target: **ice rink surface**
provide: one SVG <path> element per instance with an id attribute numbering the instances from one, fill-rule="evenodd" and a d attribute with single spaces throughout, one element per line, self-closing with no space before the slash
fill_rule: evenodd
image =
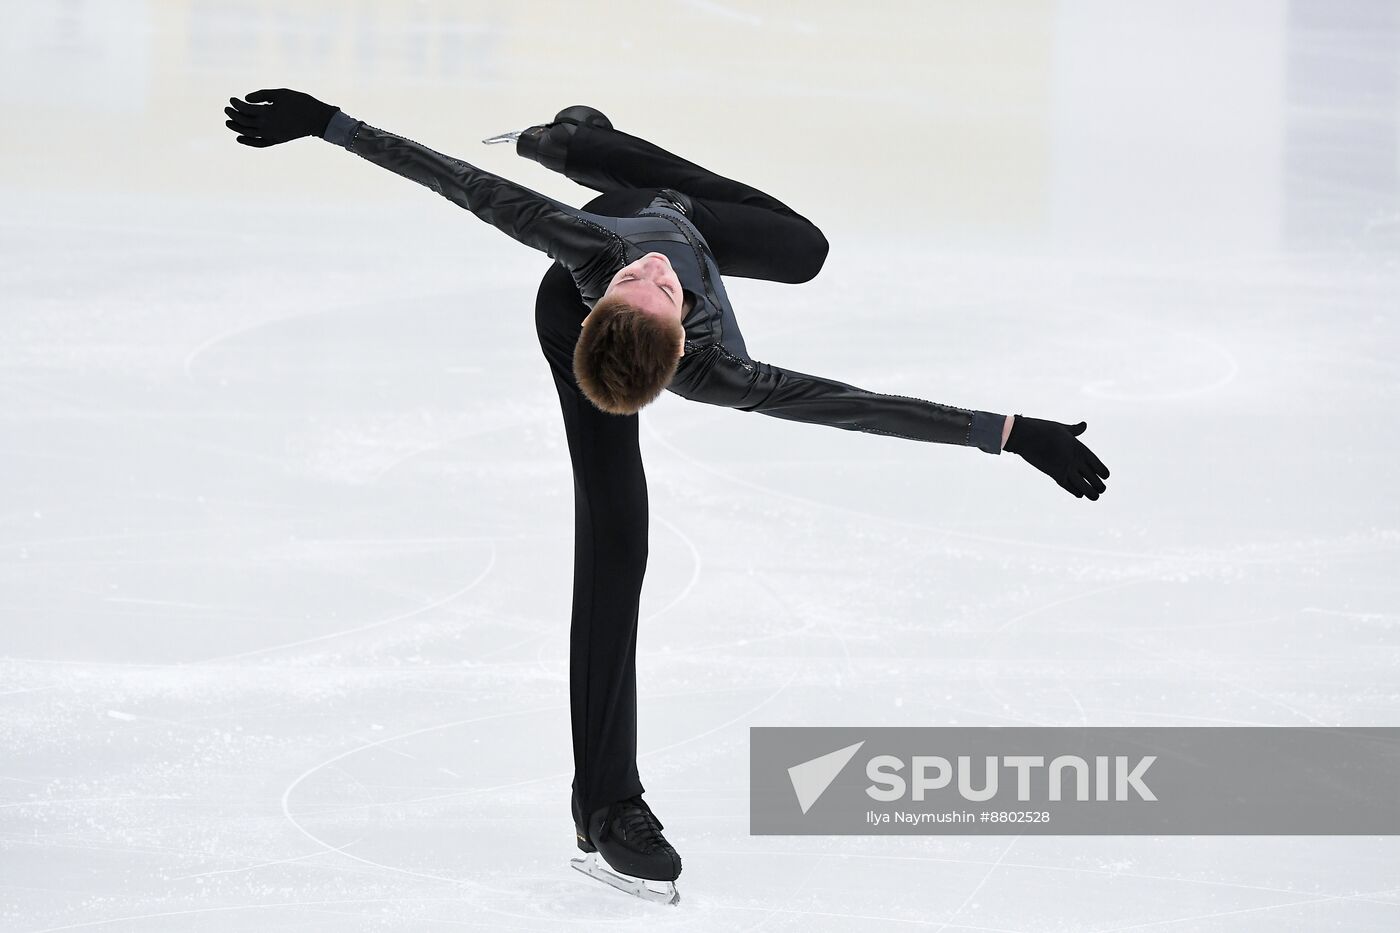
<path id="1" fill-rule="evenodd" d="M 76 2 L 11 4 L 0 39 L 0 198 L 0 928 L 7 931 L 687 930 L 1167 933 L 1400 929 L 1400 839 L 1392 837 L 793 837 L 748 835 L 748 727 L 759 725 L 1400 725 L 1400 505 L 1395 458 L 1400 451 L 1400 9 L 1393 2 L 663 3 Z M 261 151 L 234 144 L 221 107 L 262 87 L 297 87 L 376 125 L 581 206 L 593 193 L 480 139 L 590 103 L 624 129 L 779 196 L 823 228 L 832 249 L 823 273 L 805 285 L 726 281 L 754 358 L 899 395 L 1090 425 L 1083 439 L 1113 471 L 1100 501 L 1075 500 L 1018 458 L 783 421 L 664 397 L 640 416 L 652 513 L 639 649 L 640 776 L 684 863 L 678 908 L 640 903 L 572 871 L 567 653 L 573 544 L 572 481 L 558 402 L 533 330 L 533 296 L 549 261 L 426 190 L 315 138 Z"/>

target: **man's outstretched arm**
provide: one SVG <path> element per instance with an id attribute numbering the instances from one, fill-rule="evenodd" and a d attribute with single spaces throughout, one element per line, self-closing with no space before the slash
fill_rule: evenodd
<path id="1" fill-rule="evenodd" d="M 226 125 L 239 134 L 239 143 L 260 148 L 315 134 L 375 164 L 429 188 L 527 246 L 542 251 L 568 268 L 580 286 L 594 278 L 610 276 L 622 261 L 623 242 L 612 226 L 613 219 L 581 211 L 482 169 L 361 121 L 305 93 L 284 88 L 259 90 L 247 95 L 247 103 L 232 97 Z"/>
<path id="2" fill-rule="evenodd" d="M 785 419 L 929 442 L 973 446 L 993 455 L 1005 449 L 1018 455 L 1074 496 L 1096 500 L 1105 490 L 1109 470 L 1078 438 L 1088 425 L 1068 425 L 1040 419 L 959 408 L 912 397 L 876 393 L 852 385 L 735 356 L 717 344 L 687 349 L 670 390 L 690 399 Z"/>
<path id="3" fill-rule="evenodd" d="M 620 237 L 606 226 L 607 219 L 591 215 L 480 168 L 354 118 L 337 109 L 327 125 L 323 138 L 377 165 L 427 187 L 520 242 L 545 253 L 576 273 L 586 271 L 590 263 L 621 260 Z"/>
<path id="4" fill-rule="evenodd" d="M 906 396 L 883 394 L 838 381 L 735 356 L 716 344 L 687 351 L 670 388 L 676 393 L 695 400 L 794 421 L 822 424 L 847 430 L 901 437 L 914 440 L 976 447 L 990 454 L 1001 454 L 1008 416 L 990 412 L 965 409 Z"/>

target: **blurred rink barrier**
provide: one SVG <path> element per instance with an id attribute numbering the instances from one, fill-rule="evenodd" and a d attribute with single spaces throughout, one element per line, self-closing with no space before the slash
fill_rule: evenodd
<path id="1" fill-rule="evenodd" d="M 11 187 L 209 195 L 211 167 L 226 185 L 256 185 L 257 194 L 406 202 L 417 194 L 304 143 L 254 164 L 221 134 L 220 109 L 228 97 L 266 86 L 294 86 L 435 148 L 523 178 L 552 196 L 580 199 L 578 187 L 477 143 L 483 136 L 545 120 L 562 106 L 583 102 L 604 108 L 616 121 L 719 171 L 774 186 L 830 223 L 1057 242 L 1181 241 L 1179 227 L 1206 206 L 1217 220 L 1191 237 L 1198 247 L 1238 244 L 1325 228 L 1339 234 L 1359 219 L 1395 231 L 1397 218 L 1366 215 L 1379 185 L 1393 207 L 1397 166 L 1396 7 L 1382 2 L 1110 3 L 1106 2 L 880 3 L 854 18 L 845 3 L 765 4 L 676 3 L 538 4 L 236 0 L 108 0 L 11 5 L 0 41 L 0 99 L 20 132 L 6 133 L 2 156 Z M 643 58 L 655 80 L 617 82 L 616 62 Z M 777 148 L 787 152 L 782 175 L 763 174 Z M 1340 145 L 1350 158 L 1327 161 Z"/>

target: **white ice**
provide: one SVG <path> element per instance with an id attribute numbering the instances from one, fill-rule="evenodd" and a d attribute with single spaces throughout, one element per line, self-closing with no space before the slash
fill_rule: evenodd
<path id="1" fill-rule="evenodd" d="M 749 836 L 747 729 L 756 725 L 1396 725 L 1400 707 L 1397 309 L 1400 303 L 1400 18 L 1394 2 L 739 3 L 735 0 L 565 4 L 74 1 L 7 5 L 0 37 L 0 855 L 0 927 L 7 931 L 850 930 L 1147 932 L 1400 929 L 1397 837 Z M 679 907 L 642 904 L 573 872 L 567 667 L 574 491 L 557 399 L 533 330 L 534 290 L 549 261 L 418 186 L 314 138 L 263 151 L 235 145 L 221 107 L 259 87 L 298 87 L 377 125 L 580 205 L 593 193 L 479 139 L 591 103 L 626 129 L 783 198 L 825 230 L 832 253 L 811 284 L 728 283 L 755 358 L 895 394 L 1090 425 L 1084 439 L 1113 471 L 1101 501 L 1075 500 L 1016 457 L 798 424 L 663 397 L 640 418 L 653 511 L 639 654 L 641 776 L 684 862 Z"/>

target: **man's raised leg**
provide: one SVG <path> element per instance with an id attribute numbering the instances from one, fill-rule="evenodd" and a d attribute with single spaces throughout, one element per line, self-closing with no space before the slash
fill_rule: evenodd
<path id="1" fill-rule="evenodd" d="M 695 205 L 691 220 L 709 244 L 722 274 L 795 284 L 811 280 L 821 270 L 830 245 L 814 224 L 773 196 L 751 186 L 717 174 L 647 141 L 620 130 L 578 125 L 569 142 L 563 174 L 581 184 L 605 192 L 636 188 L 673 188 L 690 196 Z"/>

